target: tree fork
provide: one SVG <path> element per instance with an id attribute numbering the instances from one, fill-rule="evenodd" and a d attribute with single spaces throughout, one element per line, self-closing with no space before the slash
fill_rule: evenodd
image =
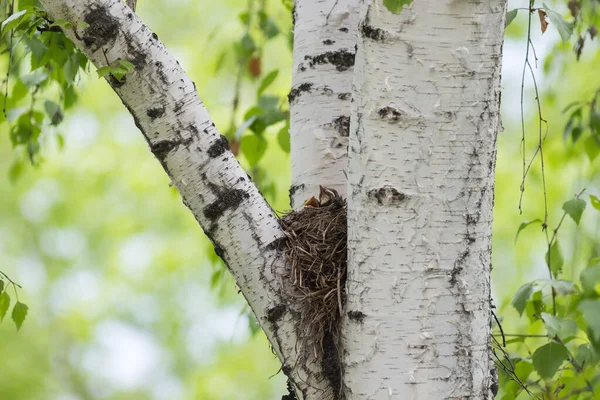
<path id="1" fill-rule="evenodd" d="M 282 363 L 282 370 L 290 379 L 299 400 L 320 398 L 329 388 L 320 378 L 317 366 L 298 364 L 297 339 L 293 305 L 289 303 L 282 280 L 286 268 L 282 259 L 278 255 L 277 244 L 285 237 L 276 215 L 232 154 L 227 144 L 216 128 L 198 95 L 194 84 L 158 38 L 132 11 L 122 0 L 41 0 L 52 19 L 72 22 L 72 27 L 64 32 L 98 69 L 124 59 L 134 64 L 133 69 L 120 81 L 109 75 L 105 78 L 131 114 L 154 154 L 181 195 L 184 202 L 214 245 L 215 251 L 223 260 L 232 274 Z"/>

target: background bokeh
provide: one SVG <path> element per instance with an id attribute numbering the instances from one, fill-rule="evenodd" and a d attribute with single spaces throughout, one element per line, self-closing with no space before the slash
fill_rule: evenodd
<path id="1" fill-rule="evenodd" d="M 18 294 L 31 310 L 20 332 L 7 320 L 0 324 L 0 400 L 79 400 L 280 399 L 286 384 L 264 335 L 256 327 L 232 279 L 224 273 L 201 229 L 183 204 L 116 95 L 93 71 L 79 82 L 80 100 L 58 128 L 48 127 L 42 138 L 44 161 L 37 167 L 26 166 L 16 175 L 13 166 L 19 155 L 10 144 L 6 121 L 0 127 L 0 269 L 24 287 Z M 543 201 L 539 162 L 527 181 L 522 215 L 518 209 L 521 179 L 520 85 L 525 49 L 525 18 L 519 16 L 507 30 L 503 68 L 503 132 L 499 133 L 493 239 L 493 290 L 495 303 L 506 332 L 535 332 L 541 328 L 520 317 L 509 304 L 518 286 L 535 278 L 546 278 L 545 240 L 537 228 L 527 228 L 515 244 L 515 234 L 522 221 L 543 217 Z M 247 1 L 229 0 L 214 2 L 139 0 L 137 12 L 171 50 L 194 81 L 217 126 L 224 132 L 229 129 L 237 66 L 235 56 L 226 52 L 244 31 L 238 15 L 248 8 Z M 532 37 L 539 58 L 538 77 L 544 116 L 550 126 L 544 150 L 550 227 L 557 225 L 563 203 L 583 188 L 600 197 L 599 160 L 590 161 L 583 143 L 562 139 L 566 117 L 560 111 L 572 100 L 591 97 L 600 85 L 600 57 L 594 44 L 585 49 L 579 62 L 551 28 L 542 35 L 537 28 Z M 573 221 L 566 221 L 560 233 L 567 277 L 577 277 L 585 260 L 598 251 L 599 217 L 591 208 L 583 214 L 582 228 L 575 231 Z M 279 125 L 267 130 L 268 148 L 259 165 L 264 173 L 265 195 L 276 210 L 288 208 L 289 157 L 275 142 Z M 289 92 L 291 57 L 286 36 L 281 36 L 264 45 L 262 71 L 281 70 L 269 91 L 283 97 Z M 525 108 L 530 150 L 536 145 L 536 120 L 531 81 L 527 79 Z M 268 12 L 284 30 L 292 28 L 288 10 L 279 1 L 269 0 Z M 254 104 L 257 83 L 247 78 L 242 85 L 240 111 Z M 1 58 L 3 71 L 8 59 Z M 512 7 L 524 2 L 511 1 Z M 242 165 L 249 166 L 242 155 Z"/>

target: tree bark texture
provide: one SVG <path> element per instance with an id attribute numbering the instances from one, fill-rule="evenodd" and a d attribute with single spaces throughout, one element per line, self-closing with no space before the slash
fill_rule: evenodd
<path id="1" fill-rule="evenodd" d="M 311 365 L 297 364 L 296 331 L 297 327 L 284 293 L 286 289 L 281 277 L 285 275 L 283 260 L 277 256 L 276 248 L 284 236 L 275 214 L 229 150 L 228 141 L 217 131 L 196 91 L 194 84 L 154 33 L 120 0 L 41 0 L 53 20 L 63 20 L 71 22 L 74 28 L 65 30 L 66 34 L 97 68 L 127 60 L 135 65 L 122 82 L 108 75 L 107 80 L 132 115 L 136 124 L 148 142 L 150 149 L 162 165 L 181 195 L 184 203 L 191 211 L 215 247 L 215 252 L 224 260 L 270 341 L 282 364 L 283 371 L 291 378 L 299 398 L 318 398 L 324 389 Z"/>
<path id="2" fill-rule="evenodd" d="M 361 11 L 355 72 L 349 152 L 348 246 L 349 250 L 346 317 L 343 325 L 345 394 L 348 400 L 418 399 L 491 399 L 496 386 L 490 354 L 490 294 L 491 236 L 496 137 L 499 125 L 500 71 L 506 1 L 415 0 L 398 15 L 391 14 L 380 2 L 364 1 Z"/>
<path id="3" fill-rule="evenodd" d="M 300 208 L 305 200 L 319 193 L 319 184 L 334 189 L 343 197 L 346 198 L 348 162 L 347 153 L 350 118 L 351 86 L 354 74 L 355 51 L 357 28 L 359 13 L 359 0 L 297 0 L 295 4 L 294 17 L 294 41 L 292 83 L 292 89 L 289 96 L 290 106 L 290 123 L 292 186 L 290 190 L 290 200 L 294 209 Z"/>

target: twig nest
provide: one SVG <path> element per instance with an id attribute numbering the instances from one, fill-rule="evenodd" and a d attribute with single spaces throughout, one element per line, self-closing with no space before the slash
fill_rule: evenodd
<path id="1" fill-rule="evenodd" d="M 347 211 L 346 202 L 335 190 L 321 187 L 319 199 L 313 197 L 306 201 L 302 209 L 290 212 L 280 220 L 287 239 L 283 250 L 289 271 L 289 281 L 292 287 L 291 299 L 300 311 L 299 336 L 302 356 L 319 355 L 326 365 L 323 365 L 324 371 L 336 388 L 341 384 L 338 353 L 339 343 L 339 326 L 345 302 L 345 287 L 347 263 Z"/>

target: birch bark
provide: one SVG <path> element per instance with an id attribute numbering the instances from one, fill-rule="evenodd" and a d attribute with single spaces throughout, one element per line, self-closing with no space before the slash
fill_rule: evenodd
<path id="1" fill-rule="evenodd" d="M 351 86 L 354 74 L 355 49 L 359 9 L 359 0 L 297 0 L 294 12 L 294 39 L 292 89 L 289 96 L 290 106 L 290 123 L 292 186 L 290 190 L 290 200 L 293 208 L 298 209 L 309 197 L 319 194 L 319 184 L 334 189 L 346 198 L 348 161 L 347 152 L 350 116 Z"/>
<path id="2" fill-rule="evenodd" d="M 220 135 L 198 96 L 194 84 L 152 31 L 120 0 L 41 0 L 52 19 L 72 22 L 74 28 L 64 32 L 97 68 L 123 60 L 133 63 L 134 69 L 120 82 L 108 75 L 107 80 L 128 109 L 153 152 L 181 194 L 182 198 L 214 245 L 216 253 L 224 260 L 270 341 L 282 364 L 283 371 L 291 378 L 299 399 L 319 398 L 327 387 L 319 381 L 311 366 L 297 364 L 296 332 L 297 326 L 286 300 L 286 288 L 281 278 L 284 274 L 284 263 L 276 254 L 276 247 L 284 236 L 275 214 L 230 152 L 227 139 Z"/>
<path id="3" fill-rule="evenodd" d="M 347 399 L 492 399 L 494 394 L 493 364 L 490 360 L 490 286 L 491 234 L 496 137 L 499 124 L 500 70 L 506 0 L 488 0 L 473 2 L 450 0 L 418 0 L 405 7 L 399 16 L 392 14 L 378 2 L 365 1 L 361 10 L 355 73 L 349 154 L 349 186 L 348 221 L 349 265 L 347 289 L 347 315 L 344 322 L 344 382 Z"/>

